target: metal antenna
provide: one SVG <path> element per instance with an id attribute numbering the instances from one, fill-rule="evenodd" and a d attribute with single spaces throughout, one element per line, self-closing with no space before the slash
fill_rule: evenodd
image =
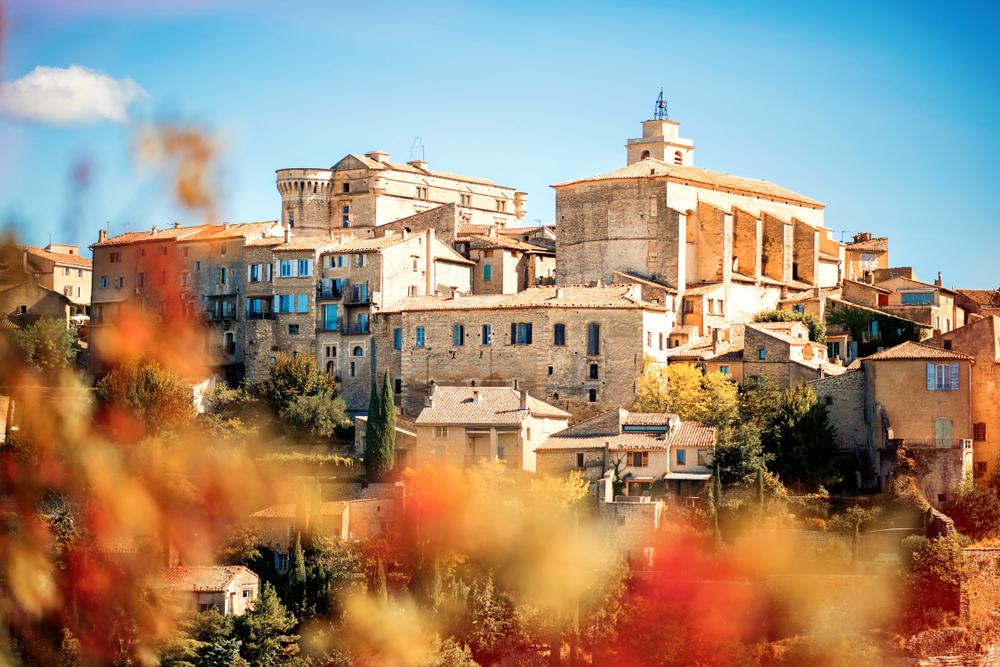
<path id="1" fill-rule="evenodd" d="M 667 103 L 663 97 L 663 88 L 661 87 L 658 97 L 655 103 L 653 120 L 664 120 L 668 119 L 668 114 Z"/>
<path id="2" fill-rule="evenodd" d="M 416 160 L 425 161 L 425 148 L 421 139 L 418 135 L 414 140 L 410 148 L 410 160 L 412 161 Z M 419 150 L 419 157 L 415 157 L 415 156 Z"/>

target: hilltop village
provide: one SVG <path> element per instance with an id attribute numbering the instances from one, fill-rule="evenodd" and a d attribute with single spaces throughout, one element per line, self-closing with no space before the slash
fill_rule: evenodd
<path id="1" fill-rule="evenodd" d="M 995 487 L 1000 453 L 1000 290 L 948 287 L 936 266 L 917 269 L 890 255 L 892 241 L 873 229 L 839 241 L 822 202 L 774 183 L 696 166 L 695 145 L 659 107 L 627 144 L 623 167 L 552 185 L 557 210 L 552 225 L 524 226 L 528 194 L 483 178 L 441 171 L 421 159 L 398 162 L 382 151 L 346 155 L 328 168 L 278 168 L 279 213 L 272 220 L 187 226 L 178 223 L 112 235 L 102 228 L 86 260 L 76 246 L 16 247 L 7 252 L 1 297 L 6 329 L 24 331 L 49 318 L 84 334 L 86 373 L 97 379 L 113 371 L 122 337 L 105 334 L 136 316 L 197 321 L 211 372 L 184 379 L 195 411 L 231 424 L 235 392 L 265 385 L 282 369 L 305 367 L 337 402 L 337 425 L 299 456 L 295 474 L 318 479 L 311 525 L 335 543 L 385 539 L 408 530 L 409 472 L 428 466 L 464 470 L 496 465 L 534 478 L 578 479 L 590 508 L 635 573 L 658 568 L 662 534 L 678 516 L 701 516 L 720 543 L 729 541 L 727 519 L 772 496 L 792 503 L 787 525 L 847 546 L 844 566 L 855 574 L 906 560 L 904 540 L 966 535 L 965 557 L 977 566 L 955 588 L 954 613 L 968 626 L 994 612 L 1000 555 L 967 521 L 969 497 Z M 302 557 L 303 500 L 292 496 L 244 516 L 268 551 L 268 572 L 246 564 L 217 565 L 165 547 L 169 586 L 189 607 L 242 616 L 262 593 L 261 578 L 291 576 Z M 351 472 L 332 482 L 322 462 L 345 466 Z M 833 517 L 852 503 L 858 510 L 849 524 Z M 872 509 L 879 502 L 897 502 L 891 518 Z M 7 413 L 8 437 L 17 417 L 12 406 Z"/>

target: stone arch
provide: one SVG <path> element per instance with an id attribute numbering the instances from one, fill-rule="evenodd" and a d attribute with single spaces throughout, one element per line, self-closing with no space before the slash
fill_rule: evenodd
<path id="1" fill-rule="evenodd" d="M 641 154 L 640 159 L 642 160 L 649 159 L 651 155 L 649 150 L 644 150 Z"/>

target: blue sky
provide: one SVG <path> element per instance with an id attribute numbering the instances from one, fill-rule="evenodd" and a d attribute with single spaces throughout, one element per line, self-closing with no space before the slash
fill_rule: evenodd
<path id="1" fill-rule="evenodd" d="M 607 171 L 625 163 L 624 140 L 637 134 L 661 85 L 683 134 L 697 143 L 697 166 L 773 181 L 827 203 L 826 225 L 848 235 L 861 230 L 890 236 L 890 262 L 913 267 L 927 281 L 942 270 L 946 286 L 1000 287 L 996 170 L 1000 101 L 998 13 L 991 5 L 923 3 L 533 3 L 248 3 L 179 1 L 161 9 L 137 8 L 124 0 L 19 0 L 8 6 L 2 80 L 19 80 L 39 65 L 62 68 L 77 65 L 120 79 L 130 77 L 149 94 L 129 107 L 131 120 L 56 125 L 0 116 L 0 220 L 31 243 L 44 244 L 50 235 L 90 244 L 106 222 L 114 232 L 198 218 L 173 206 L 162 175 L 136 166 L 132 158 L 135 123 L 164 120 L 195 124 L 217 138 L 221 149 L 218 171 L 220 215 L 227 221 L 271 219 L 280 211 L 273 170 L 293 166 L 329 166 L 346 153 L 381 149 L 404 161 L 416 136 L 422 137 L 430 167 L 484 177 L 529 192 L 527 223 L 554 219 L 554 194 L 548 184 Z M 90 183 L 82 192 L 72 186 L 71 171 L 83 159 L 91 165 Z"/>

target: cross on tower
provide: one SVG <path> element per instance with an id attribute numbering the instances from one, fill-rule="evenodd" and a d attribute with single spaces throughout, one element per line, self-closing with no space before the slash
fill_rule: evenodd
<path id="1" fill-rule="evenodd" d="M 653 120 L 668 120 L 667 103 L 664 99 L 662 86 L 655 104 Z"/>

